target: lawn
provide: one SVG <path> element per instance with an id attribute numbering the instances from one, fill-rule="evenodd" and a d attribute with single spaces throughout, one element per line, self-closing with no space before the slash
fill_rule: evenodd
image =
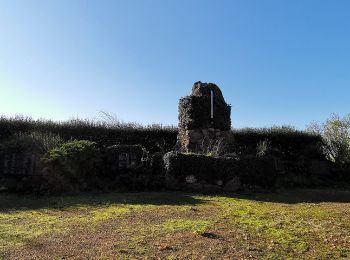
<path id="1" fill-rule="evenodd" d="M 318 189 L 288 190 L 275 193 L 236 194 L 215 196 L 181 193 L 127 193 L 85 194 L 76 196 L 48 197 L 38 198 L 5 194 L 0 194 L 0 259 L 145 259 L 241 259 L 350 259 L 350 189 Z"/>

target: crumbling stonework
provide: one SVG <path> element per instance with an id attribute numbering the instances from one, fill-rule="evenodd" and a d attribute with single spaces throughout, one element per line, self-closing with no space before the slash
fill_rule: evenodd
<path id="1" fill-rule="evenodd" d="M 185 152 L 211 152 L 219 149 L 222 151 L 230 145 L 233 141 L 233 136 L 231 130 L 231 120 L 230 116 L 231 112 L 231 107 L 225 101 L 221 91 L 218 86 L 212 83 L 195 82 L 193 86 L 191 95 L 181 98 L 179 104 L 179 127 L 178 144 L 181 150 Z"/>

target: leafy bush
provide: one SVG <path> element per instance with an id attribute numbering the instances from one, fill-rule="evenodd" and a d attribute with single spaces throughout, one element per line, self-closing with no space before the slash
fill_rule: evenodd
<path id="1" fill-rule="evenodd" d="M 235 177 L 239 176 L 243 184 L 259 186 L 266 188 L 271 188 L 275 186 L 277 175 L 275 168 L 273 157 L 261 157 L 249 156 L 236 160 L 232 158 L 214 157 L 197 154 L 187 154 L 170 152 L 164 155 L 164 162 L 166 171 L 167 181 L 170 186 L 172 184 L 168 182 L 181 183 L 185 183 L 188 175 L 199 182 L 203 182 L 211 184 L 216 184 L 218 180 L 221 180 L 224 184 Z"/>
<path id="2" fill-rule="evenodd" d="M 269 153 L 284 159 L 291 160 L 298 160 L 303 157 L 308 159 L 323 158 L 323 156 L 319 148 L 322 144 L 322 138 L 317 134 L 297 130 L 291 127 L 283 126 L 284 127 L 260 128 L 251 128 L 235 129 L 233 130 L 236 152 L 242 154 L 249 154 L 254 155 L 258 152 L 257 148 L 259 143 L 268 140 Z"/>
<path id="3" fill-rule="evenodd" d="M 330 161 L 334 162 L 337 166 L 342 166 L 350 162 L 350 114 L 342 118 L 341 118 L 336 114 L 332 114 L 328 120 L 323 124 L 313 123 L 308 126 L 307 130 L 312 133 L 322 136 L 324 143 L 322 147 L 325 155 Z"/>
<path id="4" fill-rule="evenodd" d="M 48 151 L 53 148 L 58 146 L 63 143 L 62 139 L 59 135 L 51 133 L 31 132 L 27 133 L 23 132 L 18 132 L 9 138 L 3 141 L 0 145 L 0 150 L 7 153 L 19 153 L 30 152 L 35 153 L 42 154 Z"/>
<path id="5" fill-rule="evenodd" d="M 186 176 L 192 175 L 198 180 L 203 181 L 214 184 L 219 180 L 226 181 L 238 174 L 237 170 L 236 172 L 237 165 L 236 161 L 232 159 L 208 156 L 199 154 L 189 154 L 170 152 L 164 155 L 164 163 L 166 171 L 167 178 L 174 178 L 181 183 L 185 183 Z"/>
<path id="6" fill-rule="evenodd" d="M 160 152 L 166 152 L 172 150 L 176 143 L 177 139 L 178 129 L 174 127 L 164 127 L 160 125 L 143 126 L 133 123 L 116 122 L 109 120 L 96 121 L 76 119 L 64 122 L 56 122 L 48 120 L 33 120 L 27 117 L 18 117 L 12 118 L 0 117 L 0 143 L 9 138 L 19 133 L 29 133 L 33 132 L 46 134 L 59 135 L 61 139 L 65 141 L 74 140 L 87 140 L 92 141 L 104 146 L 108 146 L 118 144 L 140 144 L 146 148 L 150 153 Z M 271 151 L 274 151 L 284 158 L 291 159 L 295 159 L 300 156 L 317 157 L 322 156 L 317 149 L 322 140 L 319 135 L 296 130 L 290 127 L 274 127 L 270 128 L 252 128 L 236 129 L 232 130 L 234 135 L 236 153 L 243 153 L 256 154 L 257 145 L 260 141 L 269 140 Z"/>
<path id="7" fill-rule="evenodd" d="M 58 148 L 55 148 L 51 150 L 44 156 L 42 160 L 45 167 L 43 176 L 50 182 L 57 183 L 58 185 L 65 184 L 64 186 L 72 185 L 72 187 L 79 189 L 84 189 L 94 182 L 99 172 L 100 152 L 95 142 L 82 140 L 80 141 L 73 141 L 65 143 Z M 59 188 L 58 186 L 53 188 Z"/>
<path id="8" fill-rule="evenodd" d="M 125 167 L 119 165 L 119 155 L 125 153 L 129 154 L 131 153 L 135 155 L 134 159 L 138 165 L 134 165 L 131 167 L 141 167 L 140 163 L 147 156 L 147 152 L 143 146 L 139 145 L 113 145 L 104 149 L 102 160 L 103 158 L 103 166 L 102 164 L 103 172 L 103 176 L 113 178 L 117 177 L 122 174 L 128 174 L 132 170 L 129 169 L 130 165 L 125 165 Z M 125 162 L 126 164 L 129 162 Z"/>
<path id="9" fill-rule="evenodd" d="M 9 138 L 17 133 L 29 133 L 33 132 L 40 133 L 51 133 L 60 136 L 64 141 L 77 140 L 89 140 L 105 146 L 120 144 L 142 144 L 146 149 L 152 153 L 160 151 L 168 151 L 172 149 L 176 143 L 177 137 L 177 128 L 173 127 L 165 127 L 161 125 L 156 125 L 144 126 L 134 123 L 126 123 L 103 118 L 101 120 L 75 119 L 63 122 L 56 122 L 49 120 L 34 120 L 28 117 L 24 117 L 18 116 L 11 118 L 0 116 L 0 143 L 4 140 Z"/>
<path id="10" fill-rule="evenodd" d="M 265 188 L 271 188 L 275 187 L 277 178 L 278 176 L 275 165 L 275 158 L 267 156 L 263 157 L 249 156 L 244 156 L 239 162 L 239 168 L 238 166 L 239 175 L 243 184 L 250 185 L 259 186 Z"/>

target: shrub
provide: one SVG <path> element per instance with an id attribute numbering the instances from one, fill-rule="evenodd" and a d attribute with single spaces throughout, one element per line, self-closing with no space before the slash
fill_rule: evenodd
<path id="1" fill-rule="evenodd" d="M 150 158 L 150 162 L 151 166 L 154 171 L 154 172 L 158 174 L 158 173 L 163 172 L 164 168 L 164 161 L 163 159 L 164 153 L 158 152 L 153 154 L 152 154 Z"/>
<path id="2" fill-rule="evenodd" d="M 262 157 L 266 155 L 269 151 L 270 147 L 269 147 L 270 145 L 268 140 L 263 140 L 265 141 L 259 141 L 257 145 L 257 154 L 256 152 L 257 157 Z"/>
<path id="3" fill-rule="evenodd" d="M 271 188 L 275 187 L 277 178 L 277 173 L 275 165 L 275 158 L 267 156 L 263 157 L 249 156 L 245 156 L 239 161 L 239 165 L 238 169 L 242 184 L 258 186 L 265 188 Z"/>
<path id="4" fill-rule="evenodd" d="M 45 169 L 43 170 L 44 176 L 48 181 L 53 180 L 59 183 L 65 183 L 65 187 L 71 185 L 76 188 L 80 189 L 80 188 L 84 189 L 88 187 L 88 185 L 93 183 L 97 176 L 99 171 L 100 153 L 95 142 L 82 140 L 80 141 L 73 141 L 65 143 L 58 148 L 55 148 L 49 151 L 42 159 Z"/>
<path id="5" fill-rule="evenodd" d="M 43 133 L 50 133 L 58 135 L 65 141 L 76 140 L 87 140 L 95 142 L 101 145 L 108 146 L 116 144 L 142 144 L 146 149 L 152 153 L 160 151 L 170 151 L 176 143 L 177 137 L 177 128 L 173 127 L 165 127 L 161 125 L 157 125 L 143 126 L 135 123 L 113 122 L 104 119 L 99 121 L 93 120 L 75 119 L 62 122 L 56 122 L 49 120 L 34 120 L 28 117 L 24 117 L 18 116 L 11 118 L 0 116 L 0 143 L 4 140 L 9 138 L 17 133 L 28 133 L 32 132 Z"/>
<path id="6" fill-rule="evenodd" d="M 350 114 L 344 117 L 345 118 L 341 118 L 336 114 L 332 114 L 328 120 L 323 124 L 313 123 L 308 126 L 307 130 L 312 133 L 322 136 L 324 143 L 322 147 L 325 155 L 329 160 L 333 162 L 337 165 L 342 166 L 350 162 Z"/>
<path id="7" fill-rule="evenodd" d="M 129 123 L 105 121 L 97 121 L 76 119 L 64 122 L 56 122 L 48 120 L 36 120 L 26 117 L 16 117 L 12 118 L 0 117 L 0 143 L 18 133 L 50 133 L 53 135 L 59 135 L 61 139 L 65 141 L 74 140 L 87 140 L 92 141 L 104 146 L 108 146 L 118 144 L 127 144 L 131 145 L 140 144 L 146 148 L 151 153 L 160 152 L 166 152 L 172 150 L 176 143 L 177 139 L 178 129 L 174 127 L 164 127 L 160 125 L 144 126 Z M 304 155 L 308 157 L 320 157 L 322 154 L 316 149 L 322 141 L 321 137 L 312 133 L 308 133 L 296 130 L 290 127 L 274 127 L 270 128 L 255 128 L 233 129 L 236 153 L 243 153 L 256 154 L 257 143 L 266 140 L 270 141 L 270 150 L 274 151 L 284 158 L 290 159 L 294 159 Z M 187 112 L 185 111 L 186 118 L 183 118 L 183 127 L 190 128 L 200 127 L 194 122 L 187 122 Z M 204 114 L 199 110 L 200 115 L 194 117 L 199 117 Z M 186 103 L 183 107 L 188 107 Z"/>
<path id="8" fill-rule="evenodd" d="M 59 146 L 63 141 L 59 135 L 51 133 L 31 132 L 28 133 L 24 132 L 18 132 L 9 138 L 3 141 L 0 145 L 0 150 L 7 153 L 19 153 L 30 152 L 35 153 L 42 154 L 46 152 L 55 147 Z"/>
<path id="9" fill-rule="evenodd" d="M 320 158 L 324 157 L 320 151 L 319 147 L 322 145 L 322 138 L 317 134 L 297 130 L 288 126 L 281 126 L 283 127 L 261 128 L 252 128 L 234 129 L 233 131 L 235 144 L 235 148 L 238 153 L 256 155 L 258 151 L 257 148 L 261 148 L 256 145 L 268 139 L 268 150 L 270 154 L 288 160 L 298 160 L 303 157 L 309 159 Z"/>
<path id="10" fill-rule="evenodd" d="M 172 186 L 172 182 L 176 184 L 179 183 L 185 183 L 188 176 L 199 182 L 204 182 L 210 184 L 216 184 L 218 180 L 222 180 L 223 184 L 237 176 L 241 179 L 242 184 L 260 186 L 266 188 L 272 188 L 275 186 L 277 175 L 275 168 L 275 163 L 273 157 L 263 157 L 247 156 L 237 160 L 232 158 L 214 157 L 197 154 L 187 154 L 172 152 L 170 152 L 164 155 L 164 161 L 168 186 Z"/>
<path id="11" fill-rule="evenodd" d="M 208 183 L 215 184 L 217 180 L 221 180 L 226 181 L 238 174 L 236 170 L 237 166 L 236 161 L 232 159 L 208 156 L 199 154 L 189 154 L 170 152 L 164 155 L 164 163 L 168 180 L 171 178 L 174 178 L 181 183 L 185 183 L 186 176 L 192 175 L 196 179 L 200 181 L 204 181 Z"/>
<path id="12" fill-rule="evenodd" d="M 147 158 L 147 152 L 143 146 L 139 145 L 115 145 L 107 147 L 105 150 L 104 148 L 103 159 L 103 175 L 106 177 L 115 178 L 122 174 L 128 173 L 132 170 L 128 168 L 133 168 L 142 166 L 141 163 L 146 156 Z M 120 163 L 119 158 L 120 154 L 124 154 L 125 153 L 129 155 L 132 154 L 136 157 L 133 160 L 134 165 L 128 165 L 132 162 L 129 157 L 129 161 L 124 161 L 125 165 L 119 165 Z"/>
<path id="13" fill-rule="evenodd" d="M 20 132 L 3 141 L 0 145 L 0 175 L 7 176 L 19 177 L 36 175 L 40 174 L 40 157 L 50 149 L 59 145 L 62 141 L 59 136 L 51 133 L 40 133 L 36 132 L 28 133 L 24 133 Z"/>

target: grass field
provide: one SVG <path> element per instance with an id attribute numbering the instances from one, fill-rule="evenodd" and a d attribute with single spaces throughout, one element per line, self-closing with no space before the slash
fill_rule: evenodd
<path id="1" fill-rule="evenodd" d="M 37 198 L 4 194 L 0 194 L 0 259 L 148 259 L 318 259 L 350 259 L 350 189 L 301 190 L 283 191 L 278 193 L 240 194 L 214 196 L 180 193 L 130 193 L 88 194 L 76 196 Z"/>

